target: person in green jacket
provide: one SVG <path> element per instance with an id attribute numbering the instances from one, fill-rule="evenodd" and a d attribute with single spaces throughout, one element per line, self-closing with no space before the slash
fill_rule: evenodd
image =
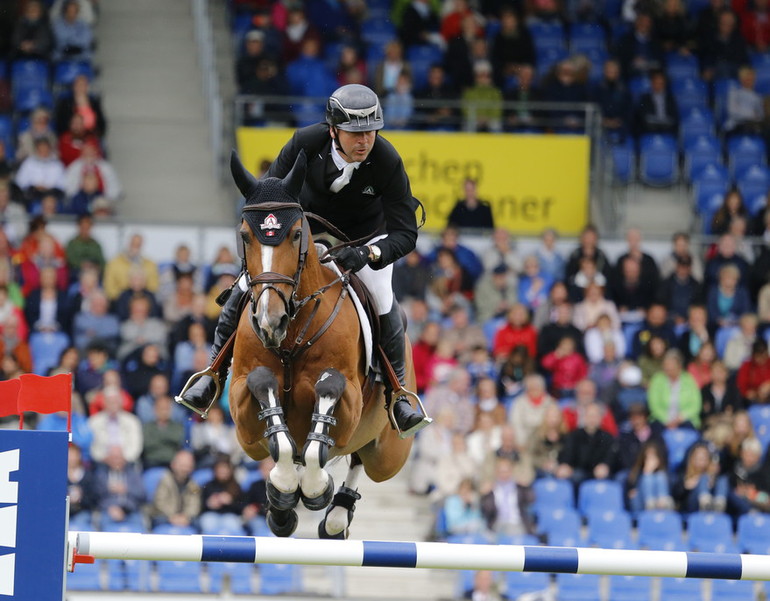
<path id="1" fill-rule="evenodd" d="M 683 369 L 683 357 L 680 351 L 676 349 L 670 349 L 664 356 L 661 370 L 652 377 L 648 391 L 648 404 L 652 420 L 668 428 L 691 427 L 700 429 L 700 415 L 702 403 L 701 393 L 693 377 Z"/>
<path id="2" fill-rule="evenodd" d="M 465 127 L 467 131 L 498 132 L 502 131 L 503 103 L 503 95 L 500 89 L 493 84 L 492 77 L 492 65 L 487 61 L 478 61 L 474 67 L 474 76 L 475 82 L 474 86 L 465 89 L 462 94 L 462 109 Z"/>

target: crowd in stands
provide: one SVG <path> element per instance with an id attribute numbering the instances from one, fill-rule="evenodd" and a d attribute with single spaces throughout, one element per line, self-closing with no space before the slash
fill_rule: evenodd
<path id="1" fill-rule="evenodd" d="M 30 0 L 6 2 L 0 15 L 0 220 L 4 223 L 12 222 L 14 231 L 29 216 L 83 215 L 89 213 L 98 217 L 112 215 L 123 191 L 114 168 L 107 159 L 106 120 L 99 95 L 93 89 L 97 70 L 93 55 L 96 42 L 94 28 L 98 13 L 98 0 L 59 0 L 52 2 Z M 22 232 L 13 231 L 12 238 L 15 244 Z"/>

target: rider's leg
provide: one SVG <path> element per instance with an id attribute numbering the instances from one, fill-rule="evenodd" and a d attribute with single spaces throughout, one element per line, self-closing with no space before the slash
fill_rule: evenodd
<path id="1" fill-rule="evenodd" d="M 395 299 L 392 289 L 392 264 L 380 270 L 374 270 L 367 266 L 359 271 L 358 275 L 371 292 L 377 307 L 380 323 L 380 345 L 391 364 L 398 379 L 401 389 L 405 388 L 405 365 L 406 345 L 405 331 L 400 308 Z M 396 391 L 395 403 L 393 407 L 393 416 L 402 433 L 413 434 L 431 422 L 423 414 L 412 407 L 407 396 Z M 383 378 L 386 388 L 386 399 L 390 399 L 391 388 L 388 378 Z"/>
<path id="2" fill-rule="evenodd" d="M 222 308 L 215 331 L 214 339 L 211 351 L 211 361 L 215 359 L 222 347 L 236 329 L 239 316 L 238 311 L 242 297 L 246 294 L 243 276 L 233 288 Z M 213 378 L 207 375 L 199 378 L 179 397 L 186 404 L 192 408 L 201 411 L 208 409 L 216 400 L 216 388 Z M 232 356 L 231 354 L 223 362 L 218 372 L 220 383 L 222 386 L 227 376 Z"/>

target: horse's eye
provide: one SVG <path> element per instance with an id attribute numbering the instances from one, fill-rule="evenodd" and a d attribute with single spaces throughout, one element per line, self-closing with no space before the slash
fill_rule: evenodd
<path id="1" fill-rule="evenodd" d="M 251 242 L 250 241 L 248 234 L 245 232 L 241 232 L 240 236 L 242 241 L 245 245 L 247 245 Z"/>
<path id="2" fill-rule="evenodd" d="M 293 242 L 294 240 L 296 242 L 300 240 L 302 235 L 302 230 L 300 229 L 296 229 L 293 236 Z"/>

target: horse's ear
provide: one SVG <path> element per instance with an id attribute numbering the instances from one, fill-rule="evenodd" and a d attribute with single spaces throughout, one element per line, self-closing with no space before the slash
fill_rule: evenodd
<path id="1" fill-rule="evenodd" d="M 231 153 L 230 164 L 231 173 L 238 189 L 245 198 L 249 197 L 257 183 L 257 179 L 244 167 L 236 151 L 233 149 Z"/>
<path id="2" fill-rule="evenodd" d="M 305 180 L 307 168 L 307 159 L 304 149 L 300 149 L 298 155 L 292 168 L 283 180 L 283 184 L 285 191 L 294 198 L 298 200 L 303 185 Z"/>

